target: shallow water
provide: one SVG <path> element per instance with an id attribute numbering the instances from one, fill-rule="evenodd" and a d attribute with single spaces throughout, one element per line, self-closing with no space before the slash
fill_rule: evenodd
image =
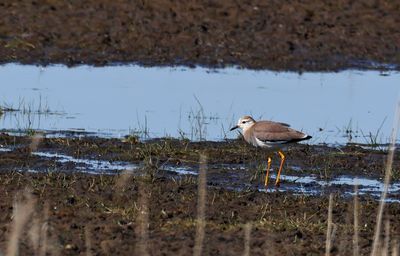
<path id="1" fill-rule="evenodd" d="M 102 160 L 86 159 L 75 158 L 64 154 L 44 152 L 32 152 L 32 154 L 44 158 L 50 158 L 55 160 L 56 162 L 63 163 L 71 162 L 77 165 L 75 168 L 80 172 L 86 173 L 97 174 L 115 174 L 119 171 L 132 171 L 138 168 L 138 166 L 129 163 L 121 162 L 111 162 Z"/>
<path id="2" fill-rule="evenodd" d="M 272 172 L 270 176 L 271 180 L 268 189 L 264 188 L 263 184 L 259 183 L 254 184 L 250 183 L 249 177 L 241 175 L 247 168 L 244 164 L 213 164 L 208 166 L 208 170 L 212 170 L 208 181 L 210 185 L 234 190 L 257 189 L 262 192 L 273 193 L 278 191 L 283 192 L 288 192 L 300 195 L 320 195 L 328 193 L 338 193 L 344 196 L 354 196 L 355 186 L 357 186 L 358 194 L 362 195 L 367 194 L 374 197 L 379 198 L 384 189 L 384 184 L 382 180 L 358 176 L 341 176 L 328 180 L 324 180 L 315 175 L 300 174 L 298 175 L 281 175 L 281 186 L 277 190 L 273 184 L 277 174 Z M 113 175 L 123 172 L 130 172 L 134 174 L 140 175 L 139 170 L 142 164 L 134 164 L 127 162 L 116 161 L 112 162 L 99 159 L 77 158 L 61 153 L 38 151 L 31 154 L 44 159 L 49 159 L 59 163 L 70 163 L 74 165 L 70 171 L 92 174 Z M 189 175 L 194 176 L 198 176 L 198 167 L 194 166 L 178 166 L 169 164 L 165 164 L 159 169 L 168 172 L 176 177 Z M 400 202 L 400 182 L 392 182 L 388 188 L 388 202 Z M 45 172 L 49 170 L 43 169 L 28 168 L 26 169 L 20 169 L 21 172 Z M 13 151 L 12 148 L 2 147 L 0 152 L 6 152 Z M 293 170 L 298 169 L 297 165 L 288 167 Z"/>
<path id="3" fill-rule="evenodd" d="M 132 132 L 145 137 L 182 136 L 195 140 L 201 139 L 216 140 L 236 137 L 237 133 L 228 131 L 241 115 L 250 114 L 257 119 L 262 118 L 289 123 L 295 128 L 306 132 L 313 136 L 311 143 L 342 144 L 348 142 L 370 143 L 369 132 L 378 143 L 386 143 L 389 137 L 394 113 L 395 103 L 398 97 L 400 76 L 396 71 L 384 76 L 378 71 L 347 71 L 336 73 L 307 73 L 303 74 L 242 70 L 232 68 L 214 71 L 201 68 L 190 69 L 176 68 L 147 68 L 136 66 L 91 67 L 85 66 L 70 68 L 63 66 L 38 67 L 9 64 L 0 67 L 0 106 L 21 109 L 17 112 L 8 112 L 0 119 L 0 129 L 17 130 L 31 129 L 83 131 L 102 136 L 120 137 Z"/>

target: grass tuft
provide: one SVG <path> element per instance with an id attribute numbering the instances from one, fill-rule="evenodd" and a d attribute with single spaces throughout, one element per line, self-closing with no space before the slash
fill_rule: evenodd
<path id="1" fill-rule="evenodd" d="M 19 200 L 14 203 L 13 212 L 13 221 L 11 227 L 11 231 L 10 238 L 8 243 L 6 256 L 14 256 L 19 255 L 19 242 L 24 230 L 24 228 L 32 214 L 34 209 L 35 201 L 32 197 L 30 191 L 26 190 L 23 195 L 24 198 Z"/>
<path id="2" fill-rule="evenodd" d="M 196 233 L 194 250 L 193 255 L 198 256 L 203 255 L 203 246 L 205 235 L 205 226 L 206 222 L 205 218 L 206 204 L 207 186 L 206 182 L 207 162 L 207 157 L 201 153 L 200 158 L 200 165 L 198 181 L 198 191 L 197 214 L 197 218 Z"/>
<path id="3" fill-rule="evenodd" d="M 376 220 L 376 224 L 374 236 L 372 252 L 371 255 L 374 256 L 379 254 L 379 249 L 381 244 L 382 244 L 380 236 L 381 236 L 381 229 L 383 213 L 386 199 L 392 174 L 392 169 L 396 144 L 397 136 L 400 125 L 400 101 L 398 101 L 396 107 L 395 115 L 394 120 L 388 153 L 385 169 L 384 186 L 383 192 L 382 192 L 378 209 Z"/>

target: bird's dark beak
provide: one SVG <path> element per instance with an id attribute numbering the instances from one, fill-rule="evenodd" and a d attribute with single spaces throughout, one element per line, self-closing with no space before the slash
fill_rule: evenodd
<path id="1" fill-rule="evenodd" d="M 232 131 L 236 129 L 240 127 L 237 125 L 233 127 L 229 130 Z"/>

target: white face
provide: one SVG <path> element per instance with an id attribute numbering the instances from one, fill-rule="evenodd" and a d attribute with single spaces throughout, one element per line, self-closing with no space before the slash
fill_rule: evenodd
<path id="1" fill-rule="evenodd" d="M 244 130 L 248 129 L 250 127 L 254 124 L 254 120 L 250 118 L 245 117 L 241 117 L 243 118 L 240 118 L 237 124 L 238 127 Z"/>

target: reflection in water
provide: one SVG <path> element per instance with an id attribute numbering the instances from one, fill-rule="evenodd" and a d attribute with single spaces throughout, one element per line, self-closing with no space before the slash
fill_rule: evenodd
<path id="1" fill-rule="evenodd" d="M 113 174 L 117 173 L 114 171 L 120 171 L 133 170 L 139 167 L 135 166 L 135 165 L 123 162 L 114 162 L 114 163 L 107 161 L 102 160 L 84 159 L 74 158 L 74 157 L 62 154 L 45 152 L 32 152 L 32 155 L 34 155 L 45 158 L 51 158 L 60 163 L 66 163 L 70 162 L 82 166 L 77 166 L 76 169 L 82 172 L 88 173 L 101 174 L 109 172 Z"/>
<path id="2" fill-rule="evenodd" d="M 349 141 L 365 143 L 386 143 L 389 136 L 398 92 L 399 73 L 392 73 L 388 76 L 381 76 L 379 72 L 373 71 L 364 72 L 348 71 L 337 73 L 308 73 L 304 74 L 241 70 L 231 68 L 210 72 L 202 68 L 190 69 L 174 68 L 147 68 L 135 66 L 119 66 L 95 68 L 84 66 L 69 68 L 62 66 L 40 67 L 11 64 L 0 67 L 1 86 L 0 95 L 0 106 L 18 109 L 21 111 L 5 113 L 1 118 L 0 129 L 18 129 L 71 130 L 95 132 L 103 136 L 119 137 L 131 133 L 146 137 L 158 137 L 167 136 L 214 140 L 236 137 L 238 135 L 227 131 L 241 115 L 249 114 L 256 118 L 268 119 L 290 123 L 294 128 L 303 130 L 314 137 L 310 143 L 345 143 Z"/>

